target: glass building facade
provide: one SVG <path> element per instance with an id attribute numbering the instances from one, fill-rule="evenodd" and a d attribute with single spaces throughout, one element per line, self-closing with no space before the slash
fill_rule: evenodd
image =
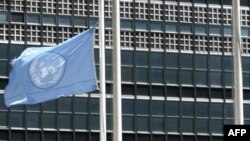
<path id="1" fill-rule="evenodd" d="M 223 124 L 233 124 L 232 84 L 233 76 L 231 15 L 232 9 L 231 0 L 120 0 L 121 19 L 122 91 L 123 141 L 223 141 Z M 85 30 L 90 26 L 96 27 L 95 54 L 97 73 L 99 69 L 98 52 L 98 0 L 0 0 L 0 140 L 21 141 L 25 140 L 40 141 L 99 141 L 99 93 L 84 94 L 80 96 L 62 98 L 35 105 L 21 105 L 5 108 L 3 96 L 4 89 L 8 82 L 8 76 L 11 69 L 9 62 L 15 57 L 19 56 L 24 49 L 30 47 L 53 46 Z M 250 124 L 250 16 L 250 0 L 241 0 L 242 57 L 244 90 L 244 118 L 245 124 Z M 112 21 L 112 0 L 105 0 L 105 27 L 107 104 L 107 117 L 108 141 L 112 141 Z"/>

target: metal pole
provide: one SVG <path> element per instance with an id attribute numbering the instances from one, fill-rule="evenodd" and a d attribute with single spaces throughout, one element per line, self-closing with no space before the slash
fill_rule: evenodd
<path id="1" fill-rule="evenodd" d="M 99 74 L 100 72 L 100 141 L 106 141 L 106 91 L 105 66 L 105 27 L 104 23 L 105 18 L 104 13 L 104 0 L 99 0 L 99 6 L 98 4 L 99 14 L 99 48 L 100 70 Z"/>
<path id="2" fill-rule="evenodd" d="M 113 42 L 113 141 L 122 141 L 122 108 L 121 90 L 121 61 L 120 38 L 120 0 L 113 0 L 112 3 L 113 3 L 112 18 L 112 22 Z"/>
<path id="3" fill-rule="evenodd" d="M 241 51 L 241 36 L 240 17 L 240 0 L 232 0 L 232 22 L 233 32 L 232 38 L 233 40 L 232 45 L 233 51 L 234 69 L 234 92 L 233 96 L 234 100 L 234 124 L 240 124 L 240 125 L 244 124 L 243 107 L 243 87 L 242 82 L 243 84 L 242 78 Z"/>

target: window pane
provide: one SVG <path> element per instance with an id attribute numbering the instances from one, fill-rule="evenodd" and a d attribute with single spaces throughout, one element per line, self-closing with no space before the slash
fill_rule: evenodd
<path id="1" fill-rule="evenodd" d="M 200 133 L 209 133 L 209 129 L 208 131 L 209 127 L 209 124 L 208 119 L 197 119 L 196 121 L 197 123 L 196 124 L 197 132 Z"/>
<path id="2" fill-rule="evenodd" d="M 224 73 L 225 77 L 224 75 L 225 81 L 225 85 L 228 86 L 232 86 L 232 85 L 233 80 L 232 82 L 233 78 L 232 79 L 233 76 L 231 72 L 226 72 Z"/>
<path id="3" fill-rule="evenodd" d="M 167 118 L 167 131 L 170 132 L 178 132 L 179 130 L 179 120 L 176 118 Z"/>
<path id="4" fill-rule="evenodd" d="M 225 114 L 226 118 L 233 118 L 233 104 L 231 103 L 225 103 L 225 108 L 224 106 L 225 110 Z"/>
<path id="5" fill-rule="evenodd" d="M 137 131 L 149 131 L 149 117 L 137 117 Z"/>
<path id="6" fill-rule="evenodd" d="M 196 58 L 196 69 L 207 69 L 207 65 L 208 67 L 207 62 L 207 56 L 205 55 L 196 55 L 195 60 Z"/>
<path id="7" fill-rule="evenodd" d="M 24 127 L 24 114 L 20 112 L 21 113 L 17 112 L 12 112 L 11 115 L 11 127 Z"/>
<path id="8" fill-rule="evenodd" d="M 91 113 L 99 113 L 99 99 L 95 98 L 88 99 L 90 100 L 90 106 L 91 108 L 90 109 Z"/>
<path id="9" fill-rule="evenodd" d="M 144 83 L 148 82 L 148 68 L 136 68 L 136 76 L 137 82 L 146 82 Z"/>
<path id="10" fill-rule="evenodd" d="M 210 59 L 210 68 L 213 70 L 222 70 L 222 65 L 221 62 L 222 64 L 221 57 L 221 56 L 216 55 L 218 56 L 212 56 L 211 54 Z"/>
<path id="11" fill-rule="evenodd" d="M 151 100 L 151 111 L 152 113 L 150 114 L 155 115 L 160 115 L 164 116 L 165 112 L 164 114 L 165 108 L 164 110 L 165 104 L 164 106 L 165 102 L 164 101 L 160 101 L 156 100 L 158 101 L 153 100 L 152 102 Z"/>
<path id="12" fill-rule="evenodd" d="M 27 120 L 27 127 L 30 128 L 40 128 L 40 114 L 36 113 L 28 113 Z"/>
<path id="13" fill-rule="evenodd" d="M 148 52 L 136 52 L 136 66 L 148 66 Z"/>
<path id="14" fill-rule="evenodd" d="M 53 141 L 57 140 L 57 132 L 44 132 L 44 140 L 49 141 Z"/>
<path id="15" fill-rule="evenodd" d="M 66 129 L 71 129 L 72 127 L 72 116 L 67 114 L 62 114 L 60 115 L 59 116 L 59 120 L 60 124 L 59 122 L 59 128 Z"/>
<path id="16" fill-rule="evenodd" d="M 250 87 L 250 74 L 248 73 L 243 73 L 243 86 L 246 87 Z"/>
<path id="17" fill-rule="evenodd" d="M 208 98 L 209 97 L 208 94 L 208 89 L 206 88 L 197 88 L 196 91 L 197 94 L 196 95 L 197 97 L 202 98 Z"/>
<path id="18" fill-rule="evenodd" d="M 11 13 L 11 21 L 14 22 L 24 22 L 24 17 L 23 13 Z"/>
<path id="19" fill-rule="evenodd" d="M 179 97 L 180 96 L 179 93 L 179 87 L 168 87 L 167 90 L 167 96 Z"/>
<path id="20" fill-rule="evenodd" d="M 151 66 L 156 67 L 162 67 L 163 65 L 163 53 L 157 52 L 152 52 L 150 53 L 151 57 Z"/>
<path id="21" fill-rule="evenodd" d="M 75 26 L 86 26 L 86 19 L 83 17 L 74 17 L 74 22 Z"/>
<path id="22" fill-rule="evenodd" d="M 0 44 L 0 59 L 7 59 L 7 53 L 8 45 L 6 44 Z M 2 68 L 2 67 L 1 66 L 1 68 Z"/>
<path id="23" fill-rule="evenodd" d="M 193 133 L 194 131 L 194 119 L 188 118 L 183 118 L 181 121 L 181 128 L 182 132 L 184 132 Z"/>
<path id="24" fill-rule="evenodd" d="M 212 133 L 223 133 L 223 127 L 224 123 L 223 125 L 223 120 L 217 119 L 219 120 L 215 119 L 212 119 L 210 124 L 211 126 Z"/>
<path id="25" fill-rule="evenodd" d="M 27 23 L 38 23 L 36 24 L 40 23 L 40 15 L 36 14 L 27 14 Z"/>
<path id="26" fill-rule="evenodd" d="M 231 36 L 232 34 L 232 27 L 230 26 L 225 26 L 224 24 L 224 36 Z"/>
<path id="27" fill-rule="evenodd" d="M 75 106 L 74 104 L 75 108 L 74 106 L 75 112 L 77 112 L 87 113 L 87 106 L 88 108 L 87 98 L 83 98 L 77 97 L 78 98 L 74 98 L 74 102 Z"/>
<path id="28" fill-rule="evenodd" d="M 199 85 L 207 85 L 207 71 L 196 71 L 196 84 Z"/>
<path id="29" fill-rule="evenodd" d="M 152 31 L 162 31 L 162 22 L 152 22 L 151 20 L 150 25 L 150 27 Z"/>
<path id="30" fill-rule="evenodd" d="M 166 75 L 166 83 L 169 84 L 178 84 L 178 71 L 173 69 L 174 70 L 169 70 L 171 69 L 167 70 Z"/>
<path id="31" fill-rule="evenodd" d="M 133 73 L 134 71 L 132 67 L 122 67 L 122 81 L 125 81 L 132 82 L 134 77 L 133 78 Z"/>
<path id="32" fill-rule="evenodd" d="M 136 84 L 137 88 L 136 94 L 139 95 L 144 95 L 148 96 L 149 94 L 149 87 L 146 85 L 137 85 Z"/>
<path id="33" fill-rule="evenodd" d="M 133 59 L 134 56 L 132 51 L 128 51 L 122 50 L 121 52 L 122 58 L 121 59 L 122 65 L 133 65 L 134 60 Z"/>
<path id="34" fill-rule="evenodd" d="M 166 32 L 177 32 L 177 24 L 175 23 L 167 23 L 166 22 L 165 27 Z"/>
<path id="35" fill-rule="evenodd" d="M 214 26 L 210 25 L 209 29 L 209 33 L 213 35 L 220 35 L 221 33 L 221 27 L 219 26 Z"/>
<path id="36" fill-rule="evenodd" d="M 151 82 L 154 83 L 163 83 L 163 79 L 164 77 L 163 73 L 163 69 L 152 68 L 151 71 Z"/>
<path id="37" fill-rule="evenodd" d="M 99 124 L 99 115 L 92 115 L 90 116 L 91 120 L 91 129 L 94 130 L 99 130 L 100 129 Z"/>
<path id="38" fill-rule="evenodd" d="M 8 64 L 7 66 L 8 62 L 0 62 L 0 69 L 1 67 L 0 72 L 0 76 L 7 76 L 7 70 Z"/>
<path id="39" fill-rule="evenodd" d="M 148 28 L 148 22 L 146 21 L 138 21 L 138 19 L 135 23 L 136 29 L 139 30 L 147 30 Z"/>
<path id="40" fill-rule="evenodd" d="M 248 57 L 242 57 L 242 65 L 243 71 L 250 71 L 250 58 Z"/>
<path id="41" fill-rule="evenodd" d="M 0 22 L 7 22 L 8 20 L 8 16 L 7 12 L 1 11 L 0 14 Z"/>
<path id="42" fill-rule="evenodd" d="M 249 35 L 249 31 L 248 27 L 241 27 L 241 36 L 246 37 L 250 36 Z"/>
<path id="43" fill-rule="evenodd" d="M 137 100 L 136 103 L 136 113 L 140 115 L 149 115 L 149 109 L 150 109 L 149 105 L 149 101 L 145 100 Z"/>
<path id="44" fill-rule="evenodd" d="M 209 117 L 209 104 L 206 102 L 197 102 L 195 108 L 196 106 L 196 111 L 197 117 Z"/>
<path id="45" fill-rule="evenodd" d="M 181 73 L 181 83 L 183 84 L 192 85 L 193 83 L 193 75 L 192 71 L 186 70 L 182 70 Z"/>
<path id="46" fill-rule="evenodd" d="M 190 54 L 181 54 L 181 68 L 193 68 L 193 56 Z"/>
<path id="47" fill-rule="evenodd" d="M 26 132 L 20 131 L 12 131 L 11 134 L 11 140 L 14 141 L 24 141 L 24 135 L 25 137 L 24 133 Z"/>
<path id="48" fill-rule="evenodd" d="M 134 95 L 134 85 L 132 85 L 122 84 L 122 94 L 127 95 Z"/>
<path id="49" fill-rule="evenodd" d="M 221 79 L 222 75 L 221 77 L 222 73 L 220 72 L 212 72 L 210 73 L 211 81 L 211 85 L 220 86 L 222 85 L 222 80 Z"/>
<path id="50" fill-rule="evenodd" d="M 59 112 L 72 112 L 72 99 L 70 98 L 63 98 L 59 99 Z"/>
<path id="51" fill-rule="evenodd" d="M 134 117 L 132 116 L 123 116 L 122 121 L 123 119 L 123 126 L 122 126 L 124 131 L 134 131 Z"/>
<path id="52" fill-rule="evenodd" d="M 164 118 L 163 117 L 157 118 L 159 117 L 152 117 L 152 130 L 155 131 L 159 131 L 164 132 L 164 127 L 165 123 L 164 122 Z"/>
<path id="53" fill-rule="evenodd" d="M 182 87 L 182 97 L 194 97 L 194 89 L 192 88 L 186 87 Z"/>
<path id="54" fill-rule="evenodd" d="M 211 113 L 210 113 L 212 117 L 223 117 L 223 107 L 222 103 L 211 103 Z"/>
<path id="55" fill-rule="evenodd" d="M 0 115 L 0 120 L 1 118 L 0 123 L 0 128 L 2 126 L 6 127 L 8 125 L 7 118 L 7 112 L 2 112 L 1 110 Z"/>
<path id="56" fill-rule="evenodd" d="M 233 69 L 233 58 L 230 56 L 225 56 L 224 59 L 224 69 L 230 71 L 234 70 Z"/>
<path id="57" fill-rule="evenodd" d="M 98 18 L 94 17 L 90 17 L 89 20 L 89 25 L 93 27 L 96 27 L 98 23 Z"/>
<path id="58" fill-rule="evenodd" d="M 206 34 L 206 25 L 199 24 L 195 24 L 194 28 L 195 26 L 195 34 Z"/>
<path id="59" fill-rule="evenodd" d="M 222 99 L 223 97 L 223 89 L 211 88 L 211 98 L 217 98 Z"/>
<path id="60" fill-rule="evenodd" d="M 181 115 L 184 116 L 194 116 L 194 103 L 192 102 L 182 102 L 181 105 Z"/>
<path id="61" fill-rule="evenodd" d="M 164 86 L 151 86 L 152 90 L 152 96 L 164 96 L 165 95 L 164 90 Z"/>
<path id="62" fill-rule="evenodd" d="M 36 131 L 28 131 L 27 135 L 28 134 L 27 136 L 28 138 L 28 141 L 40 141 L 41 139 L 41 133 Z"/>
<path id="63" fill-rule="evenodd" d="M 191 33 L 192 31 L 192 25 L 190 24 L 180 24 L 180 32 L 183 33 Z"/>
<path id="64" fill-rule="evenodd" d="M 249 119 L 250 119 L 250 113 L 249 108 L 250 110 L 250 104 L 244 104 L 243 109 L 244 107 L 244 118 Z"/>
<path id="65" fill-rule="evenodd" d="M 166 53 L 166 58 L 165 56 L 166 61 L 165 59 L 166 65 L 167 67 L 174 68 L 178 68 L 178 54 L 174 53 Z"/>
<path id="66" fill-rule="evenodd" d="M 123 114 L 134 114 L 134 100 L 127 99 L 123 99 L 122 102 L 122 110 Z"/>
<path id="67" fill-rule="evenodd" d="M 132 20 L 126 20 L 122 19 L 121 22 L 121 28 L 126 29 L 133 29 L 132 26 Z"/>
<path id="68" fill-rule="evenodd" d="M 166 110 L 167 116 L 179 116 L 179 102 L 175 101 L 167 101 L 166 106 Z"/>
<path id="69" fill-rule="evenodd" d="M 44 114 L 44 118 L 43 116 L 44 120 L 43 118 L 44 122 L 44 126 L 43 124 L 44 128 L 56 128 L 56 121 L 57 123 L 56 115 L 54 114 Z"/>
<path id="70" fill-rule="evenodd" d="M 46 24 L 55 24 L 55 16 L 51 15 L 43 15 L 43 23 Z"/>
<path id="71" fill-rule="evenodd" d="M 58 19 L 58 24 L 61 25 L 71 25 L 71 17 L 67 16 L 59 16 Z"/>
<path id="72" fill-rule="evenodd" d="M 75 124 L 74 122 L 75 126 L 75 129 L 87 129 L 88 125 L 88 119 L 87 115 L 75 115 Z"/>

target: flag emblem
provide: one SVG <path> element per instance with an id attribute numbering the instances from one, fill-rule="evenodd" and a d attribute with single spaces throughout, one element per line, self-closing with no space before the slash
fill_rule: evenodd
<path id="1" fill-rule="evenodd" d="M 38 56 L 32 60 L 32 61 L 29 67 L 28 72 L 30 79 L 32 82 L 36 87 L 44 89 L 53 87 L 54 86 L 58 83 L 63 75 L 65 67 L 65 63 L 66 61 L 64 57 L 57 53 L 49 52 Z"/>

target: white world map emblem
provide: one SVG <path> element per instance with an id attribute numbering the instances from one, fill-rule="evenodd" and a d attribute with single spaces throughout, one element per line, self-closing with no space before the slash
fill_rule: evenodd
<path id="1" fill-rule="evenodd" d="M 66 59 L 61 55 L 56 53 L 50 52 L 38 56 L 34 58 L 30 64 L 28 71 L 28 72 L 30 79 L 32 82 L 36 87 L 44 89 L 53 87 L 54 86 L 59 82 L 64 73 Z"/>

